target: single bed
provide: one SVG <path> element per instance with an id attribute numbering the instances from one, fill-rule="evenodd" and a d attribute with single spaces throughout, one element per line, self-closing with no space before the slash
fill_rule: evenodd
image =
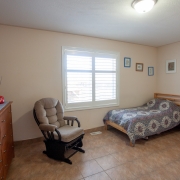
<path id="1" fill-rule="evenodd" d="M 130 140 L 130 145 L 134 147 L 136 139 L 146 138 L 149 136 L 156 134 L 160 134 L 160 133 L 168 130 L 171 129 L 180 124 L 180 95 L 167 94 L 155 93 L 154 95 L 154 99 L 151 100 L 142 106 L 133 108 L 125 109 L 118 109 L 109 111 L 106 115 L 103 120 L 105 124 L 105 128 L 107 131 L 107 126 L 109 125 L 127 134 Z"/>

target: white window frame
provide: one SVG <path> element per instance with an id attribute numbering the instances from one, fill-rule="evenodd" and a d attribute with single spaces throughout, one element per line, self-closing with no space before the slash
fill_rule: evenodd
<path id="1" fill-rule="evenodd" d="M 89 109 L 99 108 L 108 107 L 119 106 L 120 85 L 120 54 L 117 52 L 103 51 L 88 49 L 73 47 L 63 46 L 62 49 L 62 75 L 63 101 L 64 110 L 67 111 L 71 111 Z M 100 56 L 101 53 L 103 58 L 105 54 L 107 58 L 108 56 L 112 58 L 113 56 L 116 60 L 116 100 L 111 100 L 97 101 L 95 102 L 94 98 L 92 98 L 92 102 L 73 103 L 69 103 L 69 104 L 66 102 L 67 98 L 66 84 L 67 76 L 66 78 L 67 73 L 66 60 L 66 52 L 72 51 L 71 52 L 71 54 L 76 54 L 77 52 L 77 51 L 82 53 L 85 55 L 89 54 L 90 55 L 93 57 L 93 62 L 95 61 L 95 57 L 101 57 Z M 93 86 L 92 84 L 92 94 L 95 93 L 95 81 Z M 94 68 L 92 71 L 92 74 L 96 73 L 95 72 Z M 93 79 L 92 82 L 93 84 Z"/>

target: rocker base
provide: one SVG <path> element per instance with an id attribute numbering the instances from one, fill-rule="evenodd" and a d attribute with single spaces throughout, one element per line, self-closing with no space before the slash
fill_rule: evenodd
<path id="1" fill-rule="evenodd" d="M 83 153 L 86 153 L 84 152 L 86 151 L 81 148 L 77 147 L 73 147 L 73 149 Z"/>
<path id="2" fill-rule="evenodd" d="M 69 164 L 72 164 L 72 161 L 68 158 L 72 157 L 76 152 L 86 153 L 84 152 L 86 151 L 81 148 L 83 144 L 82 145 L 82 140 L 83 139 L 79 138 L 76 143 L 72 142 L 68 143 L 64 143 L 54 140 L 44 140 L 45 146 L 46 144 L 46 150 L 42 152 L 48 156 L 48 157 L 56 160 L 65 162 Z M 70 149 L 76 150 L 70 154 L 68 154 Z"/>

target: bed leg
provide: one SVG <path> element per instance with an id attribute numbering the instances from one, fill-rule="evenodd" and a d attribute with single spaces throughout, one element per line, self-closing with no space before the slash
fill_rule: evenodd
<path id="1" fill-rule="evenodd" d="M 135 146 L 130 140 L 130 146 L 133 147 Z"/>
<path id="2" fill-rule="evenodd" d="M 147 136 L 142 139 L 147 140 L 148 140 L 148 136 Z"/>

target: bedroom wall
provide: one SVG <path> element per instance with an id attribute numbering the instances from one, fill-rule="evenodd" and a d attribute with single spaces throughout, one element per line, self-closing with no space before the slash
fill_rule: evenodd
<path id="1" fill-rule="evenodd" d="M 176 42 L 178 43 L 175 43 L 164 46 L 158 48 L 158 53 L 157 70 L 157 92 L 172 94 L 180 94 L 180 72 L 180 42 Z M 166 61 L 169 60 L 173 60 L 176 59 L 176 65 L 177 63 L 176 69 L 176 73 L 171 74 L 167 74 L 166 71 Z"/>
<path id="2" fill-rule="evenodd" d="M 156 68 L 157 52 L 156 48 L 140 45 L 104 39 L 83 36 L 61 33 L 24 28 L 0 25 L 0 76 L 3 76 L 3 80 L 0 89 L 0 95 L 4 96 L 6 100 L 13 101 L 12 108 L 13 121 L 14 139 L 15 141 L 35 138 L 42 136 L 33 118 L 32 111 L 34 102 L 44 97 L 53 97 L 62 100 L 61 59 L 61 50 L 62 46 L 71 46 L 85 48 L 89 48 L 107 51 L 115 51 L 120 53 L 120 105 L 121 108 L 138 106 L 144 104 L 145 102 L 153 97 L 153 93 L 156 92 L 156 83 L 157 73 Z M 102 120 L 107 111 L 115 107 L 111 107 L 105 108 L 68 112 L 64 113 L 67 115 L 74 115 L 78 117 L 84 129 L 88 129 L 98 127 L 103 125 Z M 132 57 L 132 68 L 124 68 L 124 57 Z M 144 63 L 144 68 L 143 72 L 135 72 L 135 62 Z M 155 66 L 155 76 L 148 76 L 148 66 Z"/>

